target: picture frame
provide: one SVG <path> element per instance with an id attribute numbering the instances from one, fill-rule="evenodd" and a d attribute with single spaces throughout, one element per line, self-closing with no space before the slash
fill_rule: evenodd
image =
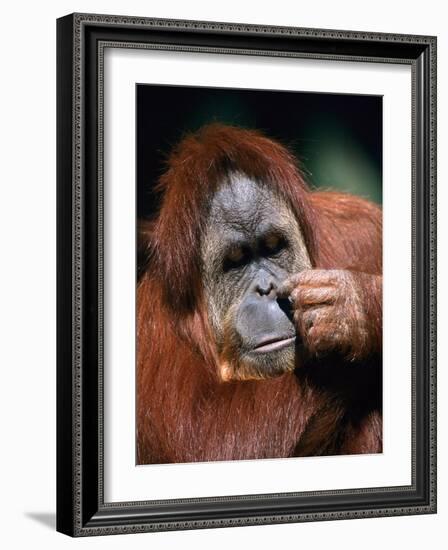
<path id="1" fill-rule="evenodd" d="M 57 330 L 57 530 L 71 536 L 83 536 L 280 523 L 436 513 L 436 37 L 193 21 L 182 21 L 106 15 L 73 14 L 57 20 Z M 411 272 L 412 308 L 411 394 L 410 398 L 412 414 L 411 483 L 406 485 L 249 494 L 215 495 L 208 497 L 152 498 L 150 487 L 145 499 L 108 502 L 104 495 L 104 424 L 105 420 L 104 335 L 104 119 L 104 52 L 107 47 L 134 50 L 145 48 L 160 50 L 212 53 L 221 56 L 231 55 L 260 56 L 273 60 L 282 58 L 400 65 L 410 66 L 412 109 L 409 115 L 412 129 L 411 168 L 412 267 Z"/>

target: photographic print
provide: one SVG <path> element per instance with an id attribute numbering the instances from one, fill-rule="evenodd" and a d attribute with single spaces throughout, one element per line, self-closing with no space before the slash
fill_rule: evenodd
<path id="1" fill-rule="evenodd" d="M 382 453 L 382 178 L 383 120 L 382 96 L 136 84 L 137 263 L 136 318 L 137 371 L 136 380 L 136 456 L 138 465 Z"/>
<path id="2" fill-rule="evenodd" d="M 72 536 L 82 536 L 436 513 L 436 46 L 436 37 L 73 13 L 57 20 L 58 268 L 57 530 Z"/>

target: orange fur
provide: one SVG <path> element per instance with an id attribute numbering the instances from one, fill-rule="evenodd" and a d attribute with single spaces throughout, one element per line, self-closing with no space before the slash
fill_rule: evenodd
<path id="1" fill-rule="evenodd" d="M 223 382 L 217 375 L 217 358 L 203 300 L 198 253 L 204 225 L 205 205 L 223 177 L 231 170 L 237 169 L 249 177 L 262 180 L 273 187 L 288 202 L 300 225 L 313 267 L 323 269 L 349 269 L 367 278 L 362 286 L 362 300 L 371 323 L 369 330 L 370 344 L 380 356 L 381 312 L 381 209 L 364 200 L 344 194 L 311 192 L 306 185 L 294 159 L 284 147 L 253 131 L 212 124 L 195 135 L 186 137 L 174 152 L 159 187 L 165 196 L 158 216 L 144 231 L 144 246 L 148 260 L 148 266 L 139 283 L 137 294 L 137 458 L 138 464 L 283 457 L 322 454 L 381 451 L 381 416 L 377 399 L 379 394 L 377 374 L 373 385 L 359 379 L 363 365 L 345 369 L 344 365 L 305 365 L 297 371 L 269 380 Z M 380 359 L 369 355 L 366 373 L 380 370 Z M 375 275 L 378 280 L 370 285 L 368 275 Z"/>

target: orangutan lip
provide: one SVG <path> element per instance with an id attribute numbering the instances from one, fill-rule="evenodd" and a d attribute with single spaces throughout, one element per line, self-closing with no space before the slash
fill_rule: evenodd
<path id="1" fill-rule="evenodd" d="M 295 336 L 293 337 L 289 337 L 285 338 L 283 337 L 266 340 L 254 348 L 253 351 L 258 352 L 265 352 L 272 351 L 280 349 L 289 345 L 295 341 Z"/>

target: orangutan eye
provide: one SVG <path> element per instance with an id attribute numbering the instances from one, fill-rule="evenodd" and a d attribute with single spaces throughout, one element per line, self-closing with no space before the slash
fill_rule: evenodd
<path id="1" fill-rule="evenodd" d="M 235 247 L 231 249 L 230 250 L 227 255 L 227 260 L 233 263 L 237 263 L 241 261 L 244 255 L 243 250 L 241 247 Z"/>
<path id="2" fill-rule="evenodd" d="M 269 236 L 265 239 L 265 247 L 269 250 L 276 250 L 279 244 L 279 237 L 274 234 Z"/>
<path id="3" fill-rule="evenodd" d="M 275 254 L 279 252 L 286 247 L 286 242 L 285 238 L 281 235 L 273 233 L 265 237 L 262 244 L 262 248 L 263 252 L 267 255 Z"/>
<path id="4" fill-rule="evenodd" d="M 250 251 L 249 247 L 245 246 L 232 246 L 227 252 L 224 259 L 224 270 L 227 271 L 234 268 L 239 267 L 243 265 L 249 261 L 250 257 Z"/>

